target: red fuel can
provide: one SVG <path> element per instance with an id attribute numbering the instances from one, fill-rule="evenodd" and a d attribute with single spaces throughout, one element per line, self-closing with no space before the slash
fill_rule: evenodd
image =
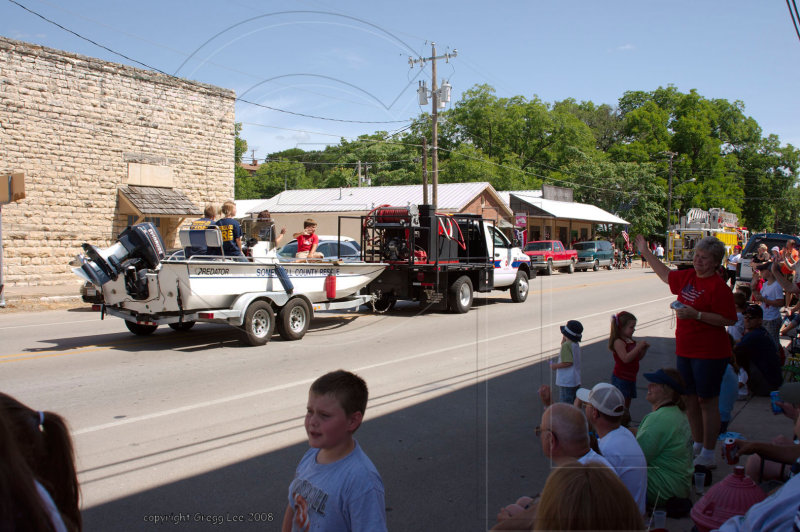
<path id="1" fill-rule="evenodd" d="M 330 274 L 325 277 L 325 287 L 326 295 L 328 299 L 336 299 L 336 276 Z"/>

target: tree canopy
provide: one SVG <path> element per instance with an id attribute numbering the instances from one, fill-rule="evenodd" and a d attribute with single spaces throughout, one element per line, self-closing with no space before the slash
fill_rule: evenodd
<path id="1" fill-rule="evenodd" d="M 790 144 L 782 145 L 776 135 L 764 136 L 758 122 L 745 114 L 744 102 L 705 98 L 694 89 L 684 94 L 672 85 L 651 91 L 625 91 L 615 106 L 571 99 L 548 103 L 535 96 L 498 97 L 489 85 L 477 85 L 465 91 L 451 109 L 439 113 L 439 182 L 446 183 L 488 181 L 498 190 L 538 189 L 544 183 L 573 188 L 575 201 L 593 204 L 630 220 L 634 231 L 652 234 L 665 230 L 671 177 L 673 220 L 691 207 L 721 207 L 740 216 L 740 223 L 754 230 L 775 230 L 797 233 L 800 194 L 797 189 L 800 151 Z M 270 154 L 254 176 L 236 170 L 236 199 L 269 197 L 285 189 L 359 186 L 359 174 L 373 185 L 417 184 L 422 182 L 422 138 L 431 139 L 431 117 L 423 112 L 404 132 L 393 134 L 380 131 L 316 151 L 291 150 Z M 239 163 L 247 145 L 240 137 L 237 124 L 235 155 Z"/>

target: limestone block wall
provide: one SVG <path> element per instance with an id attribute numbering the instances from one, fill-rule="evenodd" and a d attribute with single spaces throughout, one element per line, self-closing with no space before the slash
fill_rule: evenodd
<path id="1" fill-rule="evenodd" d="M 234 93 L 230 90 L 0 37 L 0 177 L 17 170 L 25 173 L 26 199 L 2 206 L 3 273 L 6 286 L 54 284 L 76 280 L 68 265 L 85 241 L 104 247 L 110 245 L 125 222 L 118 205 L 118 187 L 127 182 L 129 162 L 171 167 L 175 187 L 187 195 L 201 211 L 206 203 L 220 204 L 234 195 Z"/>

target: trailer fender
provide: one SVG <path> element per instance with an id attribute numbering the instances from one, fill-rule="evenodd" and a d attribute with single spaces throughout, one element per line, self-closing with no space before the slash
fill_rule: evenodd
<path id="1" fill-rule="evenodd" d="M 234 302 L 230 309 L 235 312 L 233 317 L 227 318 L 231 325 L 239 326 L 243 325 L 245 313 L 252 303 L 259 300 L 265 301 L 271 304 L 276 311 L 286 304 L 290 298 L 289 294 L 271 292 L 269 296 L 262 292 L 241 294 Z"/>

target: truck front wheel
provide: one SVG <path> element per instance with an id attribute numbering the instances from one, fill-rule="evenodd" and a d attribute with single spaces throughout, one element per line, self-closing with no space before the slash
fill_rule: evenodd
<path id="1" fill-rule="evenodd" d="M 518 271 L 514 283 L 510 289 L 512 301 L 516 303 L 523 303 L 527 298 L 529 287 L 527 274 L 522 271 Z"/>
<path id="2" fill-rule="evenodd" d="M 574 273 L 575 269 L 575 262 L 574 260 L 570 260 L 570 262 L 566 269 L 566 271 L 569 275 L 570 274 Z"/>
<path id="3" fill-rule="evenodd" d="M 379 298 L 376 299 L 373 304 L 375 312 L 382 313 L 387 312 L 392 310 L 397 302 L 397 298 L 392 294 L 388 294 L 382 293 Z"/>
<path id="4" fill-rule="evenodd" d="M 274 331 L 275 323 L 275 317 L 274 312 L 269 304 L 264 301 L 255 301 L 249 307 L 245 315 L 244 322 L 242 328 L 244 333 L 245 341 L 252 346 L 258 346 L 266 344 L 270 339 Z"/>
<path id="5" fill-rule="evenodd" d="M 553 271 L 553 266 L 552 259 L 548 259 L 546 267 L 544 271 L 545 275 L 552 275 Z"/>
<path id="6" fill-rule="evenodd" d="M 471 280 L 466 276 L 461 276 L 449 287 L 448 300 L 450 310 L 454 313 L 467 313 L 471 307 L 473 299 L 473 286 Z"/>

